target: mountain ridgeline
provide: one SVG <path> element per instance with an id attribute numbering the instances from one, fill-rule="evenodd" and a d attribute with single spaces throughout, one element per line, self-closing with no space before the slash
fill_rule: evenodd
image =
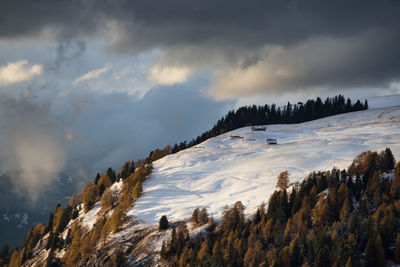
<path id="1" fill-rule="evenodd" d="M 127 216 L 127 212 L 135 205 L 135 200 L 141 196 L 143 189 L 142 185 L 152 172 L 152 162 L 165 156 L 193 146 L 218 135 L 245 126 L 304 122 L 328 116 L 367 109 L 368 105 L 367 101 L 363 104 L 359 100 L 352 104 L 351 100 L 340 95 L 333 98 L 327 98 L 324 102 L 319 98 L 294 105 L 289 103 L 283 108 L 272 105 L 243 107 L 228 113 L 225 117 L 221 118 L 213 128 L 189 142 L 184 142 L 151 151 L 147 158 L 124 163 L 117 174 L 111 167 L 103 174 L 98 174 L 93 182 L 85 186 L 80 193 L 72 195 L 66 208 L 57 205 L 55 212 L 50 214 L 48 223 L 44 225 L 40 224 L 33 228 L 26 236 L 21 248 L 9 249 L 6 245 L 0 252 L 0 266 L 22 266 L 31 264 L 31 260 L 39 254 L 38 250 L 46 251 L 46 257 L 39 262 L 39 266 L 85 266 L 89 258 L 96 260 L 96 246 L 101 242 L 106 242 L 107 236 L 120 231 L 121 227 Z M 198 264 L 208 266 L 209 257 L 204 262 L 189 257 L 187 261 L 181 259 L 182 249 L 194 250 L 191 241 L 187 239 L 185 245 L 180 244 L 181 249 L 165 248 L 162 254 L 164 261 L 175 266 L 178 260 L 190 264 Z M 331 178 L 327 178 L 327 186 L 318 188 L 314 190 L 303 190 L 300 206 L 296 203 L 298 210 L 286 211 L 284 217 L 273 221 L 273 227 L 283 226 L 291 216 L 302 208 L 302 198 L 311 191 L 317 194 L 329 187 Z M 86 229 L 76 220 L 95 208 L 100 208 L 94 229 Z M 117 252 L 106 257 L 100 266 L 123 266 L 124 256 Z M 361 191 L 355 194 L 354 200 L 362 199 L 371 178 L 362 176 L 361 183 Z M 213 249 L 214 233 L 207 240 L 207 248 L 203 248 L 209 255 Z M 258 223 L 265 222 L 270 217 L 279 215 L 266 215 L 260 211 Z M 254 222 L 251 220 L 240 226 L 246 228 L 232 228 L 248 231 Z M 119 193 L 111 187 L 118 181 L 123 181 Z M 276 242 L 276 255 L 280 255 L 279 245 L 287 244 Z M 312 210 L 315 204 L 311 201 L 307 205 L 308 211 Z M 357 169 L 359 177 L 365 173 L 358 170 L 359 163 L 352 169 Z M 299 188 L 290 194 L 290 198 L 297 195 Z M 350 201 L 349 211 L 356 209 Z M 196 243 L 194 247 L 199 248 L 204 245 Z M 372 169 L 368 169 L 368 173 L 377 173 Z M 359 179 L 353 184 L 360 186 Z M 224 235 L 216 233 L 218 238 Z M 246 242 L 240 246 L 243 250 Z M 348 188 L 353 183 L 347 182 Z M 322 174 L 328 177 L 332 177 L 327 174 Z M 278 209 L 276 213 L 281 214 Z M 282 192 L 279 195 L 288 193 Z"/>

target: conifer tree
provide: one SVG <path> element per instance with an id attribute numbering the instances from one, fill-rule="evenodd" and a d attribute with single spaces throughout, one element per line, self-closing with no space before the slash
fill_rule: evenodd
<path id="1" fill-rule="evenodd" d="M 338 198 L 339 206 L 343 205 L 344 204 L 346 199 L 348 200 L 349 198 L 349 192 L 348 188 L 345 183 L 341 183 L 341 184 L 337 192 L 338 194 Z"/>
<path id="2" fill-rule="evenodd" d="M 116 180 L 116 174 L 114 170 L 110 167 L 111 168 L 108 168 L 106 173 L 109 178 L 110 178 L 112 183 L 114 183 Z"/>
<path id="3" fill-rule="evenodd" d="M 386 167 L 387 171 L 389 171 L 394 170 L 395 166 L 395 159 L 390 148 L 386 148 L 385 151 L 386 160 L 385 164 L 386 162 Z"/>
<path id="4" fill-rule="evenodd" d="M 370 235 L 365 248 L 365 256 L 364 263 L 366 267 L 372 267 L 379 266 L 376 264 L 378 264 L 376 243 L 376 237 L 372 235 Z"/>
<path id="5" fill-rule="evenodd" d="M 114 207 L 115 202 L 117 201 L 117 197 L 112 189 L 111 191 L 108 187 L 102 196 L 101 199 L 101 205 L 102 209 L 107 211 L 108 210 Z"/>
<path id="6" fill-rule="evenodd" d="M 122 165 L 118 174 L 119 177 L 124 180 L 125 179 L 131 174 L 134 173 L 135 169 L 134 162 L 132 161 L 127 161 Z"/>
<path id="7" fill-rule="evenodd" d="M 394 258 L 395 262 L 399 264 L 400 262 L 400 233 L 398 233 L 396 237 L 395 243 Z"/>
<path id="8" fill-rule="evenodd" d="M 378 206 L 379 202 L 380 204 L 381 196 L 381 187 L 379 174 L 376 172 L 374 172 L 370 178 L 366 189 L 366 193 L 369 199 L 374 201 L 375 205 Z"/>
<path id="9" fill-rule="evenodd" d="M 133 190 L 133 198 L 134 200 L 138 199 L 141 195 L 143 190 L 141 181 L 138 181 L 135 186 Z"/>
<path id="10" fill-rule="evenodd" d="M 169 225 L 169 223 L 166 215 L 163 215 L 160 219 L 159 224 L 159 228 L 160 230 L 164 230 L 168 229 Z"/>
<path id="11" fill-rule="evenodd" d="M 329 250 L 325 245 L 318 249 L 316 257 L 316 266 L 330 266 L 330 259 L 329 254 Z"/>
<path id="12" fill-rule="evenodd" d="M 200 212 L 199 208 L 195 208 L 190 219 L 190 222 L 196 223 L 197 225 L 198 221 L 198 217 Z"/>
<path id="13" fill-rule="evenodd" d="M 197 254 L 198 259 L 202 260 L 206 258 L 207 256 L 208 258 L 209 252 L 208 244 L 207 240 L 204 240 L 201 245 L 201 247 Z"/>
<path id="14" fill-rule="evenodd" d="M 45 233 L 47 233 L 51 231 L 53 227 L 54 214 L 51 211 L 49 218 L 48 223 L 45 229 Z"/>
<path id="15" fill-rule="evenodd" d="M 214 216 L 210 216 L 208 222 L 208 230 L 211 232 L 213 232 L 216 226 L 217 226 L 213 217 Z"/>
<path id="16" fill-rule="evenodd" d="M 91 208 L 95 203 L 98 196 L 98 188 L 96 184 L 89 184 L 85 186 L 85 187 L 82 191 L 82 200 L 84 207 L 85 212 L 89 211 Z"/>
<path id="17" fill-rule="evenodd" d="M 368 104 L 368 100 L 365 100 L 364 104 L 364 108 L 366 111 L 369 107 Z"/>
<path id="18" fill-rule="evenodd" d="M 186 266 L 186 263 L 188 260 L 189 249 L 186 247 L 185 246 L 181 254 L 179 261 L 179 266 Z"/>
<path id="19" fill-rule="evenodd" d="M 388 172 L 393 170 L 395 166 L 395 160 L 390 148 L 386 148 L 386 149 L 380 152 L 378 157 L 377 160 L 377 167 L 380 173 L 383 173 Z"/>
<path id="20" fill-rule="evenodd" d="M 95 184 L 97 185 L 100 178 L 100 174 L 98 173 L 97 172 L 95 179 Z"/>
<path id="21" fill-rule="evenodd" d="M 349 201 L 347 198 L 344 203 L 342 209 L 341 207 L 339 218 L 340 216 L 340 221 L 344 223 L 346 223 L 349 217 L 350 211 L 350 206 Z"/>
<path id="22" fill-rule="evenodd" d="M 351 259 L 351 257 L 349 256 L 346 262 L 346 263 L 345 267 L 353 267 Z"/>
<path id="23" fill-rule="evenodd" d="M 283 191 L 286 190 L 289 186 L 289 175 L 287 170 L 285 171 L 284 171 L 279 174 L 277 182 L 276 187 Z"/>
<path id="24" fill-rule="evenodd" d="M 202 225 L 207 223 L 209 219 L 208 212 L 207 214 L 207 210 L 206 208 L 202 208 L 202 209 L 198 215 L 198 223 Z"/>
<path id="25" fill-rule="evenodd" d="M 118 231 L 126 217 L 126 214 L 124 208 L 120 205 L 118 205 L 114 210 L 114 211 L 110 218 L 109 217 L 111 228 L 114 233 Z"/>
<path id="26" fill-rule="evenodd" d="M 395 199 L 399 199 L 400 197 L 400 161 L 396 166 L 393 179 L 392 181 L 390 193 Z"/>
<path id="27" fill-rule="evenodd" d="M 325 198 L 324 195 L 321 195 L 318 201 L 317 206 L 314 210 L 313 213 L 313 225 L 316 227 L 321 227 L 328 223 L 329 222 L 330 212 L 328 202 Z"/>
<path id="28" fill-rule="evenodd" d="M 377 257 L 376 255 L 377 261 L 377 266 L 385 266 L 386 264 L 384 251 L 382 245 L 382 240 L 380 234 L 378 234 L 376 238 L 376 246 L 375 244 L 376 249 Z"/>

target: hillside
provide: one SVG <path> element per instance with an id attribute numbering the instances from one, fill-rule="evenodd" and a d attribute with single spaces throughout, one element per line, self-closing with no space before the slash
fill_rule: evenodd
<path id="1" fill-rule="evenodd" d="M 284 170 L 289 170 L 291 182 L 300 181 L 310 172 L 329 169 L 334 166 L 341 169 L 348 167 L 354 157 L 363 151 L 372 150 L 381 150 L 387 147 L 391 148 L 396 158 L 400 158 L 400 106 L 367 110 L 339 115 L 299 124 L 268 126 L 265 132 L 251 131 L 251 127 L 246 127 L 215 137 L 189 149 L 165 157 L 153 163 L 153 175 L 144 185 L 144 194 L 136 203 L 135 207 L 127 214 L 136 216 L 151 224 L 157 223 L 160 217 L 165 214 L 168 218 L 176 220 L 189 217 L 196 207 L 206 207 L 211 215 L 218 217 L 224 206 L 240 200 L 245 205 L 247 213 L 252 214 L 258 205 L 267 199 L 275 189 L 277 175 Z M 266 138 L 277 138 L 278 145 L 266 145 Z"/>
<path id="2" fill-rule="evenodd" d="M 221 221 L 217 223 L 211 219 L 205 220 L 208 215 L 204 212 L 194 211 L 190 221 L 197 225 L 206 225 L 205 230 L 194 238 L 190 237 L 188 230 L 189 223 L 181 223 L 173 231 L 169 240 L 164 243 L 160 252 L 162 259 L 162 266 L 242 266 L 246 267 L 259 266 L 340 266 L 353 267 L 399 266 L 400 258 L 400 162 L 395 165 L 395 160 L 389 148 L 382 151 L 371 151 L 359 153 L 347 170 L 335 169 L 310 173 L 302 182 L 287 191 L 286 171 L 279 175 L 280 187 L 270 197 L 267 205 L 260 205 L 256 212 L 249 217 L 244 215 L 245 208 L 240 200 L 230 207 L 224 208 Z"/>
<path id="3" fill-rule="evenodd" d="M 148 158 L 140 160 L 136 160 L 136 166 L 140 165 L 144 162 L 150 163 L 168 154 L 177 152 L 198 145 L 204 141 L 221 134 L 248 125 L 274 124 L 283 123 L 281 124 L 299 123 L 333 115 L 367 109 L 367 102 L 357 100 L 353 101 L 340 95 L 323 100 L 319 98 L 306 100 L 302 103 L 292 104 L 288 103 L 284 106 L 271 105 L 255 106 L 257 105 L 245 106 L 230 111 L 216 122 L 212 128 L 187 142 L 185 141 L 172 146 L 167 145 L 162 152 L 158 149 L 151 151 Z M 58 178 L 49 186 L 44 194 L 35 202 L 25 196 L 18 193 L 15 183 L 19 176 L 18 171 L 8 173 L 0 170 L 0 172 L 5 174 L 0 176 L 0 191 L 4 191 L 0 198 L 0 211 L 0 245 L 1 248 L 5 243 L 13 247 L 22 243 L 26 232 L 37 224 L 46 222 L 55 205 L 59 203 L 63 206 L 67 205 L 68 198 L 72 195 L 76 185 L 77 177 L 68 177 L 69 170 L 67 166 L 64 173 L 60 173 Z M 120 155 L 116 158 L 125 158 Z M 124 171 L 130 173 L 131 170 Z"/>
<path id="4" fill-rule="evenodd" d="M 396 159 L 400 158 L 400 106 L 389 106 L 396 102 L 393 96 L 389 101 L 385 99 L 384 107 L 338 115 L 304 123 L 284 125 L 267 125 L 266 131 L 252 131 L 251 127 L 245 127 L 217 136 L 197 145 L 174 154 L 168 155 L 152 163 L 152 168 L 145 164 L 118 180 L 111 169 L 83 189 L 81 194 L 71 198 L 69 208 L 57 207 L 54 217 L 50 217 L 48 225 L 39 225 L 27 235 L 22 249 L 14 251 L 11 256 L 12 266 L 60 266 L 61 262 L 66 262 L 67 266 L 108 266 L 123 261 L 129 265 L 144 265 L 150 262 L 155 265 L 160 257 L 159 252 L 163 243 L 168 240 L 172 230 L 158 231 L 158 223 L 162 215 L 166 215 L 172 226 L 177 226 L 180 221 L 188 219 L 196 207 L 207 208 L 209 214 L 219 221 L 225 205 L 231 205 L 238 201 L 243 203 L 247 217 L 253 214 L 262 202 L 266 202 L 275 190 L 276 178 L 281 171 L 289 170 L 291 182 L 300 182 L 312 171 L 325 171 L 335 167 L 343 169 L 348 167 L 356 155 L 367 150 L 380 151 L 390 146 Z M 193 225 L 189 225 L 189 233 L 193 236 L 203 230 Z M 278 145 L 266 145 L 266 138 L 277 138 Z M 128 163 L 126 170 L 132 170 Z"/>

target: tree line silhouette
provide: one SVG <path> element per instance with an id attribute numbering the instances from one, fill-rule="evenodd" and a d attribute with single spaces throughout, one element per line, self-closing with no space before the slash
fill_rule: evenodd
<path id="1" fill-rule="evenodd" d="M 364 110 L 368 109 L 368 100 L 363 103 L 359 100 L 354 103 L 348 98 L 346 99 L 343 95 L 339 95 L 332 98 L 328 98 L 323 102 L 319 96 L 316 100 L 311 99 L 306 101 L 305 103 L 299 102 L 296 104 L 287 103 L 287 105 L 281 107 L 274 104 L 270 106 L 267 104 L 263 106 L 258 106 L 254 105 L 241 107 L 235 111 L 229 111 L 227 115 L 222 118 L 213 126 L 211 130 L 207 131 L 188 142 L 185 141 L 174 145 L 170 153 L 175 153 L 182 150 L 196 145 L 208 139 L 219 135 L 242 127 L 255 125 L 284 124 L 299 123 L 313 120 L 325 117 L 350 112 Z"/>

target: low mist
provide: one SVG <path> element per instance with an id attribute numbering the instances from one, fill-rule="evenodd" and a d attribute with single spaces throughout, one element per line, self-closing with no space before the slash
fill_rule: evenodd
<path id="1" fill-rule="evenodd" d="M 0 146 L 1 150 L 0 155 L 1 160 L 0 165 L 1 170 L 12 177 L 13 191 L 19 194 L 28 196 L 31 200 L 36 201 L 39 196 L 47 186 L 54 180 L 65 165 L 65 155 L 62 143 L 61 131 L 60 127 L 50 116 L 48 111 L 49 107 L 48 104 L 37 102 L 28 97 L 12 98 L 2 96 L 0 104 Z"/>

